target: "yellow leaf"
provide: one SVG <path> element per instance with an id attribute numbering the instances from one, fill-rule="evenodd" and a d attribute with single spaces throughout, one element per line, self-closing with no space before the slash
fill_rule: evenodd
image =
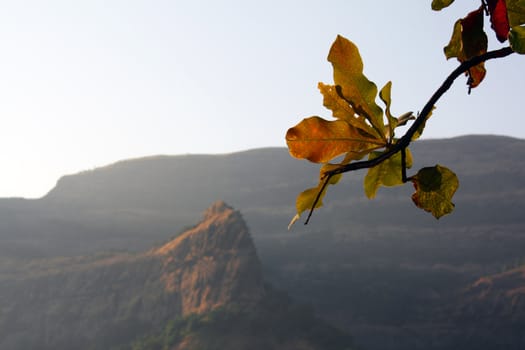
<path id="1" fill-rule="evenodd" d="M 349 102 L 356 113 L 366 118 L 375 130 L 381 137 L 385 141 L 383 114 L 382 110 L 375 102 L 377 95 L 377 86 L 366 78 L 363 73 L 363 63 L 360 54 L 356 45 L 342 36 L 338 36 L 332 46 L 328 56 L 328 61 L 332 63 L 334 72 L 334 80 L 335 84 L 341 87 L 343 96 Z"/>
<path id="2" fill-rule="evenodd" d="M 336 87 L 332 85 L 327 85 L 319 82 L 318 87 L 323 96 L 323 105 L 332 111 L 333 116 L 338 119 L 344 120 L 353 126 L 368 134 L 373 138 L 379 138 L 381 137 L 367 122 L 366 118 L 356 113 L 350 104 L 339 95 L 336 90 Z"/>

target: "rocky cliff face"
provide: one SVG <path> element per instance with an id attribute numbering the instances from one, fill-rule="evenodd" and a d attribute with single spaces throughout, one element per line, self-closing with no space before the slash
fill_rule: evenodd
<path id="1" fill-rule="evenodd" d="M 252 304 L 261 298 L 263 289 L 260 263 L 246 225 L 240 213 L 234 210 L 223 202 L 216 202 L 204 214 L 203 219 L 198 225 L 159 248 L 152 251 L 151 255 L 161 259 L 163 265 L 161 279 L 164 284 L 165 290 L 169 292 L 180 293 L 182 315 L 205 312 L 226 304 L 235 303 L 240 304 L 247 303 Z"/>
<path id="2" fill-rule="evenodd" d="M 0 271 L 0 349 L 109 349 L 114 345 L 128 342 L 136 336 L 162 325 L 169 319 L 194 313 L 203 313 L 225 305 L 238 304 L 243 305 L 255 303 L 264 295 L 260 264 L 245 223 L 240 214 L 222 202 L 217 202 L 205 212 L 202 222 L 173 240 L 160 247 L 141 254 L 111 254 L 103 256 L 47 260 L 18 267 L 9 271 Z"/>

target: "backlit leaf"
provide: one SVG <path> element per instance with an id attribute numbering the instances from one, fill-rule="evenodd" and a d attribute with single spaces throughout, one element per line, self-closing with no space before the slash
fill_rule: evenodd
<path id="1" fill-rule="evenodd" d="M 451 5 L 454 1 L 455 0 L 433 0 L 431 6 L 432 9 L 436 11 L 439 11 Z"/>
<path id="2" fill-rule="evenodd" d="M 371 124 L 374 129 L 378 132 L 382 139 L 386 141 L 384 130 L 383 111 L 375 102 L 377 95 L 377 86 L 366 78 L 363 73 L 363 63 L 357 47 L 350 40 L 338 35 L 330 50 L 328 57 L 328 61 L 332 63 L 334 74 L 334 80 L 335 84 L 341 87 L 341 92 L 345 99 L 349 102 L 356 113 L 366 118 Z"/>
<path id="3" fill-rule="evenodd" d="M 507 9 L 505 0 L 487 0 L 487 3 L 490 16 L 491 26 L 495 32 L 498 40 L 502 42 L 506 41 L 510 30 L 509 21 L 507 15 Z"/>
<path id="4" fill-rule="evenodd" d="M 508 21 L 509 19 L 509 24 L 511 28 L 525 24 L 525 0 L 506 0 L 507 11 Z"/>
<path id="5" fill-rule="evenodd" d="M 297 158 L 307 159 L 313 162 L 321 163 L 325 163 L 340 155 L 350 152 L 354 152 L 359 153 L 376 145 L 381 145 L 381 142 L 359 129 L 354 127 L 344 120 L 328 121 L 316 116 L 304 119 L 294 127 L 289 129 L 286 135 L 286 139 L 290 154 Z"/>
<path id="6" fill-rule="evenodd" d="M 321 167 L 320 172 L 320 181 L 324 180 L 327 175 L 327 172 L 334 170 L 340 167 L 340 165 L 336 164 L 325 164 Z M 342 174 L 336 174 L 331 177 L 328 183 L 331 185 L 333 185 L 337 184 L 342 177 Z"/>
<path id="7" fill-rule="evenodd" d="M 319 183 L 317 187 L 311 188 L 304 191 L 299 194 L 296 199 L 296 210 L 297 212 L 288 225 L 288 230 L 299 219 L 302 213 L 311 209 L 319 193 L 319 199 L 315 205 L 315 209 L 320 208 L 323 204 L 322 200 L 325 196 L 327 189 L 327 185 L 323 190 L 323 185 L 326 178 L 326 172 L 333 170 L 339 167 L 339 165 L 324 164 L 320 170 Z M 337 184 L 342 177 L 342 174 L 337 174 L 332 176 L 328 182 L 328 185 L 333 185 Z"/>
<path id="8" fill-rule="evenodd" d="M 394 136 L 394 130 L 397 126 L 397 119 L 391 113 L 390 107 L 391 105 L 391 88 L 392 84 L 390 80 L 379 92 L 380 99 L 385 103 L 385 112 L 388 122 L 388 132 L 387 139 L 391 140 Z"/>
<path id="9" fill-rule="evenodd" d="M 444 49 L 447 60 L 455 56 L 461 63 L 473 57 L 486 53 L 488 40 L 483 28 L 483 7 L 480 7 L 479 9 L 470 13 L 464 18 L 457 21 L 454 26 L 453 34 L 449 43 Z M 469 85 L 472 89 L 480 84 L 486 73 L 483 62 L 469 69 L 467 73 L 469 77 Z"/>
<path id="10" fill-rule="evenodd" d="M 376 131 L 366 122 L 366 118 L 357 114 L 347 101 L 340 97 L 336 90 L 335 86 L 319 83 L 318 87 L 323 96 L 323 105 L 332 111 L 333 116 L 338 119 L 344 120 L 353 126 L 360 129 L 369 134 L 375 137 L 379 137 Z"/>
<path id="11" fill-rule="evenodd" d="M 453 33 L 448 45 L 444 48 L 444 52 L 447 59 L 454 57 L 463 57 L 462 48 L 462 29 L 461 18 L 455 22 L 453 29 Z"/>
<path id="12" fill-rule="evenodd" d="M 408 112 L 404 114 L 398 118 L 394 117 L 391 112 L 391 89 L 392 83 L 389 81 L 379 92 L 380 99 L 384 102 L 385 106 L 385 112 L 388 122 L 387 137 L 389 141 L 392 141 L 395 135 L 394 129 L 400 126 L 404 125 L 410 120 L 415 119 L 412 114 L 412 112 Z"/>
<path id="13" fill-rule="evenodd" d="M 364 187 L 365 193 L 370 199 L 375 197 L 377 191 L 380 186 L 395 186 L 403 184 L 402 175 L 402 165 L 401 152 L 399 152 L 394 155 L 380 164 L 369 169 L 364 179 Z M 406 167 L 409 168 L 412 166 L 412 156 L 407 147 L 406 152 Z M 382 152 L 372 152 L 369 157 L 370 160 L 375 158 L 382 154 Z"/>
<path id="14" fill-rule="evenodd" d="M 297 214 L 293 217 L 288 226 L 289 230 L 293 224 L 298 220 L 303 212 L 311 209 L 316 198 L 321 189 L 321 184 L 317 187 L 311 188 L 304 191 L 300 193 L 296 199 L 296 208 Z M 318 202 L 315 207 L 317 209 L 323 205 L 322 200 L 326 192 L 326 187 L 321 194 Z"/>
<path id="15" fill-rule="evenodd" d="M 509 41 L 512 49 L 516 52 L 521 54 L 525 54 L 525 27 L 523 26 L 514 26 L 510 32 L 509 37 Z"/>
<path id="16" fill-rule="evenodd" d="M 416 190 L 412 197 L 413 202 L 420 208 L 433 214 L 437 219 L 453 211 L 454 205 L 451 200 L 459 185 L 459 182 L 456 175 L 448 168 L 437 165 L 436 166 L 423 168 L 414 176 L 411 179 Z"/>

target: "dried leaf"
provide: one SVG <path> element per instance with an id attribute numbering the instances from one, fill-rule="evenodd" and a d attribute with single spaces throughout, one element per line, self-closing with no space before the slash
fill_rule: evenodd
<path id="1" fill-rule="evenodd" d="M 479 9 L 470 13 L 464 18 L 459 20 L 455 23 L 452 37 L 449 43 L 444 49 L 447 60 L 455 56 L 461 63 L 471 58 L 487 52 L 487 48 L 488 42 L 487 37 L 483 29 L 483 7 L 480 7 Z M 486 72 L 483 62 L 470 69 L 467 73 L 469 77 L 469 86 L 473 88 L 479 85 L 485 76 Z"/>

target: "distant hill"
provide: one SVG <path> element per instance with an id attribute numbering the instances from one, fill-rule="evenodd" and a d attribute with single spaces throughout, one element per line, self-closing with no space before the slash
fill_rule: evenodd
<path id="1" fill-rule="evenodd" d="M 207 344 L 222 342 L 229 349 L 246 349 L 250 342 L 256 344 L 252 349 L 322 349 L 321 345 L 327 342 L 334 345 L 333 349 L 349 349 L 350 338 L 291 303 L 289 299 L 278 294 L 264 285 L 259 261 L 246 225 L 240 214 L 221 201 L 208 208 L 199 224 L 161 246 L 139 254 L 108 254 L 96 256 L 46 260 L 24 265 L 9 266 L 3 263 L 0 270 L 0 350 L 50 349 L 130 349 L 135 342 L 133 349 L 196 349 Z M 311 330 L 317 330 L 318 339 L 312 339 Z M 273 327 L 281 327 L 287 331 L 272 331 Z"/>
<path id="2" fill-rule="evenodd" d="M 200 212 L 211 202 L 221 199 L 243 210 L 256 240 L 285 233 L 287 225 L 295 210 L 294 206 L 296 194 L 316 183 L 318 175 L 318 166 L 291 158 L 286 149 L 270 148 L 222 155 L 160 156 L 122 161 L 108 166 L 63 177 L 45 197 L 36 200 L 0 199 L 0 254 L 21 256 L 71 255 L 110 249 L 137 251 L 164 240 L 197 220 Z M 297 228 L 296 232 L 318 232 L 332 226 L 338 231 L 349 226 L 362 228 L 372 224 L 404 226 L 409 222 L 433 229 L 460 225 L 474 226 L 488 224 L 522 224 L 525 219 L 521 211 L 525 204 L 524 188 L 522 181 L 525 171 L 525 140 L 494 136 L 467 136 L 453 139 L 418 141 L 412 147 L 415 160 L 414 168 L 441 163 L 457 172 L 461 184 L 455 199 L 456 212 L 438 222 L 429 215 L 414 208 L 410 198 L 411 186 L 389 189 L 380 189 L 376 200 L 366 200 L 362 188 L 362 175 L 349 174 L 337 187 L 330 189 L 325 202 L 326 206 L 317 212 L 310 226 Z"/>
<path id="3" fill-rule="evenodd" d="M 375 200 L 365 199 L 362 187 L 362 172 L 346 175 L 337 187 L 330 188 L 323 207 L 314 214 L 313 221 L 306 227 L 299 223 L 289 232 L 285 229 L 294 212 L 295 197 L 301 191 L 315 184 L 318 176 L 318 166 L 291 158 L 286 149 L 276 148 L 261 149 L 224 155 L 161 156 L 122 161 L 102 168 L 63 177 L 46 197 L 36 200 L 0 199 L 0 256 L 5 258 L 69 256 L 110 250 L 139 252 L 179 234 L 195 223 L 200 213 L 212 202 L 221 199 L 242 210 L 253 237 L 265 276 L 273 284 L 289 292 L 296 300 L 312 304 L 323 317 L 354 334 L 357 344 L 371 350 L 440 349 L 456 348 L 462 333 L 477 325 L 474 318 L 461 315 L 462 305 L 472 305 L 464 291 L 484 277 L 497 275 L 525 257 L 525 140 L 497 136 L 481 135 L 439 140 L 419 140 L 411 146 L 415 162 L 410 174 L 420 167 L 442 164 L 456 171 L 460 181 L 460 187 L 454 199 L 456 206 L 454 213 L 439 220 L 413 206 L 410 196 L 414 189 L 410 185 L 379 190 Z M 479 343 L 470 338 L 459 347 L 465 350 L 479 348 Z M 495 317 L 508 329 L 520 324 L 516 320 Z M 474 315 L 483 315 L 485 309 L 472 306 Z M 487 324 L 480 331 L 490 335 L 491 324 Z M 456 320 L 464 320 L 464 328 L 458 327 Z"/>

